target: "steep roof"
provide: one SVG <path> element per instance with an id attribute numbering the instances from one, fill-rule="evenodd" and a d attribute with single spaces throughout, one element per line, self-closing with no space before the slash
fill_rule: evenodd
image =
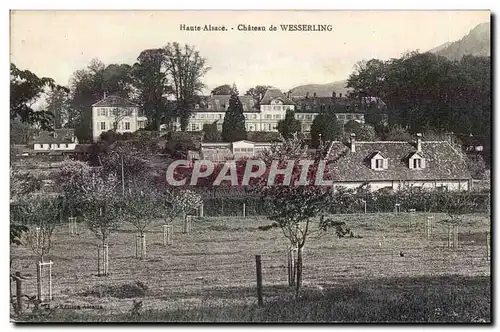
<path id="1" fill-rule="evenodd" d="M 68 143 L 72 143 L 75 136 L 74 129 L 68 129 L 56 129 L 53 131 L 40 131 L 39 135 L 33 139 L 33 144 L 55 144 Z"/>
<path id="2" fill-rule="evenodd" d="M 119 96 L 114 95 L 110 95 L 99 101 L 93 104 L 92 107 L 138 107 L 138 105 L 126 99 Z"/>
<path id="3" fill-rule="evenodd" d="M 471 177 L 467 167 L 464 155 L 446 141 L 422 141 L 422 151 L 417 154 L 426 160 L 426 165 L 424 169 L 409 169 L 408 164 L 408 158 L 416 152 L 414 143 L 381 141 L 375 142 L 355 142 L 355 152 L 351 152 L 350 145 L 336 141 L 331 143 L 327 158 L 334 161 L 330 169 L 333 181 L 351 181 L 358 182 L 362 181 L 423 180 L 435 180 L 470 179 Z M 373 157 L 375 152 L 379 152 L 384 158 L 388 159 L 388 170 L 373 170 L 370 166 L 370 157 Z"/>
<path id="4" fill-rule="evenodd" d="M 205 97 L 199 102 L 198 107 L 193 110 L 195 112 L 225 112 L 227 109 L 231 95 L 215 95 L 213 96 Z M 244 112 L 260 112 L 255 106 L 255 101 L 252 96 L 239 96 L 240 101 L 242 104 Z"/>
<path id="5" fill-rule="evenodd" d="M 283 103 L 285 105 L 294 105 L 295 103 L 284 95 L 281 91 L 281 90 L 274 88 L 270 88 L 268 89 L 267 89 L 262 99 L 259 103 L 259 104 L 264 105 L 269 105 L 273 99 L 280 99 Z"/>

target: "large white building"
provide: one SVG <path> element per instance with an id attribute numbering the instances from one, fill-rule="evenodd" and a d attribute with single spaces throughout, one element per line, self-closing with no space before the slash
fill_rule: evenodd
<path id="1" fill-rule="evenodd" d="M 239 96 L 243 109 L 245 120 L 246 131 L 277 131 L 277 126 L 279 121 L 285 118 L 287 109 L 294 110 L 296 105 L 278 89 L 268 89 L 258 104 L 256 102 L 252 96 Z M 230 95 L 215 95 L 206 98 L 196 105 L 194 111 L 189 120 L 187 131 L 201 131 L 204 124 L 210 124 L 217 122 L 218 129 L 222 131 L 222 125 L 225 114 L 229 106 Z M 173 124 L 173 130 L 180 130 L 180 119 L 178 117 Z"/>
<path id="2" fill-rule="evenodd" d="M 364 113 L 366 109 L 366 101 L 361 103 L 345 97 L 337 96 L 334 91 L 331 97 L 304 96 L 298 97 L 291 97 L 289 92 L 286 96 L 278 89 L 272 88 L 267 90 L 258 103 L 252 96 L 238 96 L 243 106 L 243 112 L 247 131 L 254 131 L 277 132 L 278 121 L 285 119 L 287 109 L 295 111 L 295 118 L 301 122 L 301 132 L 309 132 L 316 116 L 322 111 L 334 112 L 340 125 L 343 125 L 352 120 L 364 124 L 365 122 Z M 202 131 L 204 124 L 211 124 L 216 122 L 220 132 L 225 114 L 229 106 L 230 95 L 215 95 L 203 98 L 195 107 L 187 125 L 186 131 Z M 176 118 L 172 125 L 174 131 L 181 131 L 180 119 Z M 376 103 L 384 103 L 377 99 Z M 381 110 L 386 104 L 381 104 Z"/>
<path id="3" fill-rule="evenodd" d="M 92 130 L 93 140 L 97 141 L 101 133 L 106 132 L 110 130 L 114 130 L 115 126 L 118 133 L 134 132 L 146 126 L 147 117 L 139 116 L 139 106 L 124 98 L 117 96 L 108 96 L 92 105 Z"/>

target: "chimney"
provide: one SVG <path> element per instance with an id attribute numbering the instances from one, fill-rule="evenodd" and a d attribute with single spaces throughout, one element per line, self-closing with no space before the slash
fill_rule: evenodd
<path id="1" fill-rule="evenodd" d="M 105 92 L 104 90 L 104 95 L 103 99 L 105 99 L 107 96 L 106 90 Z"/>
<path id="2" fill-rule="evenodd" d="M 305 98 L 308 99 L 309 97 L 309 92 L 306 92 L 306 94 Z"/>
<path id="3" fill-rule="evenodd" d="M 315 98 L 317 95 L 315 91 L 313 95 Z"/>
<path id="4" fill-rule="evenodd" d="M 332 91 L 332 98 L 335 99 L 336 97 L 336 92 L 334 91 Z"/>
<path id="5" fill-rule="evenodd" d="M 342 98 L 342 93 L 339 93 L 339 98 Z"/>
<path id="6" fill-rule="evenodd" d="M 417 138 L 417 152 L 421 152 L 422 150 L 422 141 L 421 137 L 422 139 L 422 134 L 420 133 L 418 133 L 416 134 Z"/>
<path id="7" fill-rule="evenodd" d="M 290 89 L 287 93 L 287 98 L 290 99 L 292 91 Z"/>
<path id="8" fill-rule="evenodd" d="M 350 139 L 351 151 L 352 152 L 354 153 L 355 151 L 355 147 L 356 137 L 355 133 L 351 133 L 350 135 Z"/>

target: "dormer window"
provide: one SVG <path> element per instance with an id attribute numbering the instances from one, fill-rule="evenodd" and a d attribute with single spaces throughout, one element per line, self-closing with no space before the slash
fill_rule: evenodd
<path id="1" fill-rule="evenodd" d="M 376 170 L 383 170 L 388 168 L 388 159 L 384 158 L 380 153 L 381 152 L 377 152 L 372 156 L 371 161 L 371 169 Z"/>
<path id="2" fill-rule="evenodd" d="M 412 169 L 424 169 L 426 166 L 425 158 L 422 158 L 418 153 L 414 153 L 414 154 L 410 156 L 409 161 L 409 168 Z"/>

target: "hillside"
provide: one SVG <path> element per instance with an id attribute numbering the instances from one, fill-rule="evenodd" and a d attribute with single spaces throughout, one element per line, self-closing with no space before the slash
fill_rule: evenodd
<path id="1" fill-rule="evenodd" d="M 486 56 L 490 56 L 490 23 L 486 22 L 478 25 L 474 28 L 465 36 L 459 40 L 451 43 L 447 43 L 437 47 L 429 51 L 438 55 L 444 56 L 452 60 L 459 60 L 465 55 Z"/>
<path id="2" fill-rule="evenodd" d="M 318 97 L 331 97 L 334 90 L 336 94 L 342 93 L 342 95 L 346 95 L 347 91 L 348 91 L 345 86 L 347 81 L 343 80 L 344 81 L 339 81 L 330 83 L 322 84 L 310 84 L 298 86 L 291 89 L 292 93 L 291 96 L 305 96 L 307 91 L 311 97 L 315 92 Z"/>

